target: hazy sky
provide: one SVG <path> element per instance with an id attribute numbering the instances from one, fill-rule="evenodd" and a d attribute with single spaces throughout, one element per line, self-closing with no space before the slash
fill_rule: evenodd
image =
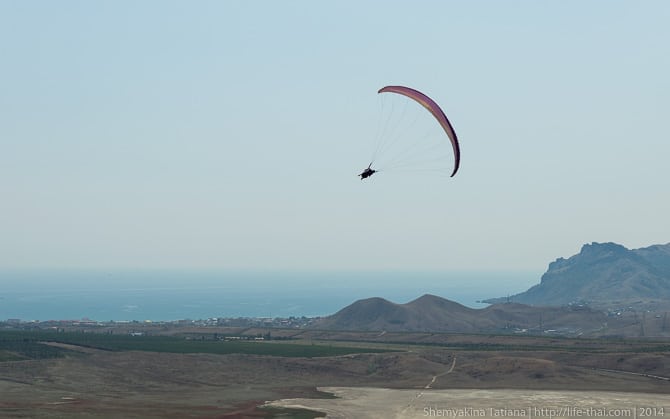
<path id="1" fill-rule="evenodd" d="M 587 241 L 615 241 L 632 248 L 670 242 L 670 50 L 670 1 L 336 1 L 0 1 L 0 268 L 95 268 L 523 270 L 543 271 L 553 258 L 573 255 Z M 356 175 L 368 165 L 380 119 L 379 87 L 401 83 L 427 92 L 445 108 L 461 140 L 462 167 L 456 177 L 378 174 L 362 182 Z"/>

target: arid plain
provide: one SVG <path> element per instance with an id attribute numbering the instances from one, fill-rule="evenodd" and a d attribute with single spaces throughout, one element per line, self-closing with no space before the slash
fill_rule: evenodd
<path id="1" fill-rule="evenodd" d="M 621 340 L 415 333 L 329 333 L 315 331 L 290 344 L 333 347 L 342 346 L 358 348 L 358 353 L 324 357 L 278 356 L 237 353 L 232 354 L 176 353 L 141 351 L 113 351 L 82 347 L 68 347 L 70 355 L 55 359 L 0 362 L 0 417 L 282 417 L 284 410 L 268 409 L 258 406 L 307 407 L 334 417 L 421 417 L 476 414 L 475 409 L 484 409 L 485 417 L 514 416 L 523 409 L 538 408 L 532 416 L 579 417 L 582 408 L 645 408 L 636 417 L 650 416 L 661 417 L 670 413 L 670 358 L 667 342 L 648 340 Z M 553 408 L 564 408 L 559 414 L 547 409 Z M 256 345 L 282 344 L 257 341 Z M 390 352 L 370 353 L 381 348 Z"/>

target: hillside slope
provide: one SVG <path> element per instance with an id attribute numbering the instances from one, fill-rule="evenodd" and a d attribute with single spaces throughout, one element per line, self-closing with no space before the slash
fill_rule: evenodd
<path id="1" fill-rule="evenodd" d="M 535 330 L 539 332 L 548 329 L 562 329 L 568 334 L 576 334 L 601 328 L 606 321 L 604 313 L 582 308 L 564 307 L 533 307 L 521 304 L 496 304 L 483 309 L 473 309 L 440 297 L 428 294 L 405 304 L 397 304 L 381 298 L 372 298 L 357 301 L 334 314 L 320 319 L 311 325 L 311 328 L 330 330 L 409 332 L 416 331 L 466 333 L 509 332 L 517 330 Z"/>
<path id="2" fill-rule="evenodd" d="M 521 293 L 508 297 L 493 298 L 485 301 L 491 303 L 508 301 L 537 305 L 562 305 L 582 301 L 605 304 L 619 302 L 628 302 L 643 299 L 661 300 L 670 298 L 670 244 L 652 246 L 645 248 L 630 250 L 618 244 L 612 243 L 591 243 L 583 246 L 580 253 L 567 259 L 559 258 L 550 264 L 540 283 Z"/>

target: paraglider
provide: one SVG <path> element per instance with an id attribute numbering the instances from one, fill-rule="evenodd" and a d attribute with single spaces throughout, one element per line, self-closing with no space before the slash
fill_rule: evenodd
<path id="1" fill-rule="evenodd" d="M 361 173 L 358 175 L 361 177 L 361 181 L 362 180 L 373 175 L 373 174 L 377 172 L 376 170 L 372 169 L 371 170 L 372 161 L 369 166 Z"/>
<path id="2" fill-rule="evenodd" d="M 380 89 L 377 93 L 394 93 L 409 98 L 423 106 L 435 118 L 449 138 L 452 147 L 454 159 L 454 165 L 450 175 L 452 178 L 457 172 L 460 165 L 460 149 L 457 136 L 450 122 L 438 104 L 432 99 L 423 93 L 415 89 L 403 86 L 387 86 Z M 371 169 L 372 163 L 360 174 L 361 180 L 371 176 L 379 170 Z"/>

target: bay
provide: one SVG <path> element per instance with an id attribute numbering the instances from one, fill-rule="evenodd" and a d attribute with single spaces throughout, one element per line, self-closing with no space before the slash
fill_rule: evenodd
<path id="1" fill-rule="evenodd" d="M 332 314 L 359 299 L 381 297 L 396 303 L 406 303 L 425 294 L 437 295 L 474 308 L 486 307 L 477 300 L 518 293 L 539 282 L 540 273 L 534 272 L 343 272 L 231 271 L 89 270 L 52 270 L 10 271 L 0 271 L 0 319 L 43 320 L 77 320 L 85 318 L 100 321 L 125 321 L 138 320 L 167 321 L 185 319 L 202 319 L 218 317 L 312 317 Z"/>

